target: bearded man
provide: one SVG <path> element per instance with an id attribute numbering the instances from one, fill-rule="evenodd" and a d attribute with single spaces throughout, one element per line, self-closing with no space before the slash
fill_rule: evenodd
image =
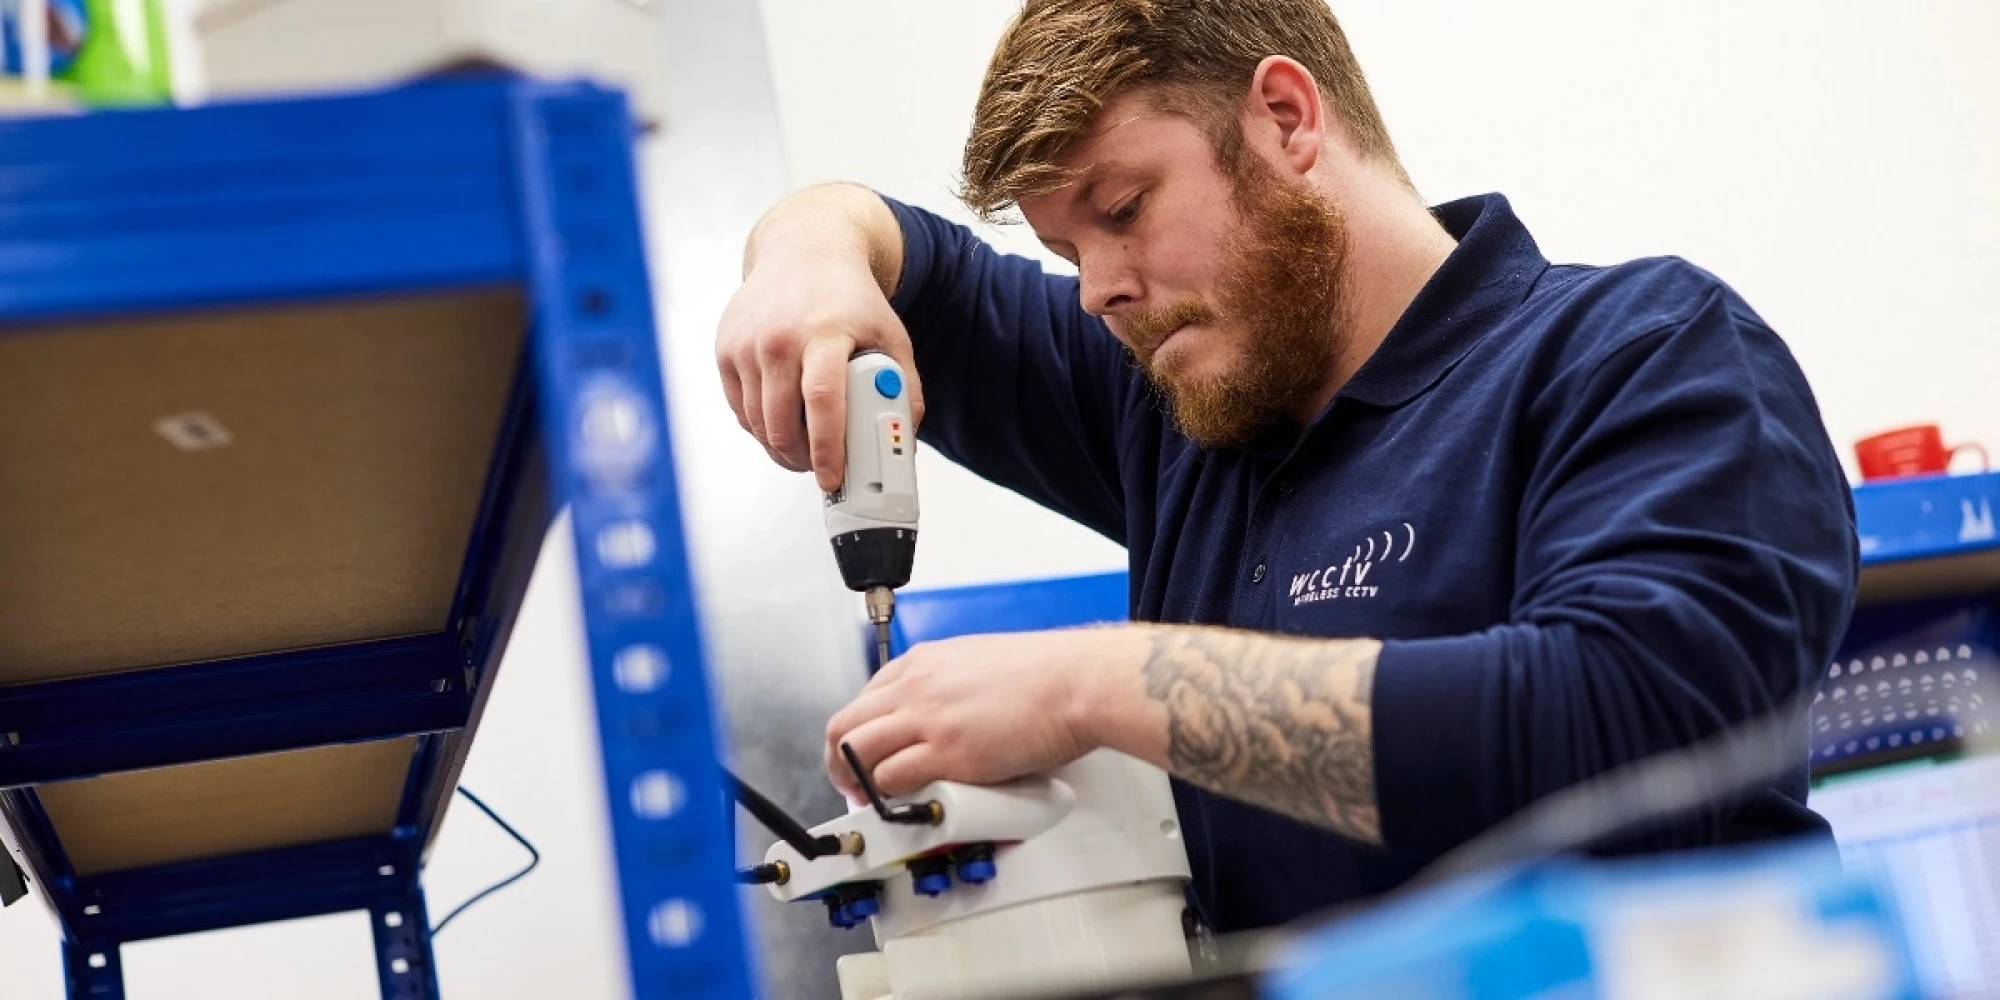
<path id="1" fill-rule="evenodd" d="M 1749 305 L 1714 276 L 1675 258 L 1600 267 L 1551 264 L 1500 194 L 1426 207 L 1407 177 L 1343 33 L 1323 0 L 1029 0 L 999 44 L 980 93 L 964 160 L 964 200 L 988 217 L 1014 208 L 1076 277 L 1050 275 L 932 214 L 852 185 L 809 188 L 774 207 L 750 237 L 744 283 L 722 321 L 717 351 L 726 393 L 741 422 L 781 465 L 839 485 L 845 363 L 858 349 L 882 349 L 914 373 L 922 440 L 970 469 L 1103 533 L 1129 550 L 1132 624 L 928 643 L 889 664 L 828 724 L 827 746 L 850 742 L 889 794 L 940 778 L 982 783 L 1045 770 L 1103 746 L 1158 764 L 1173 776 L 1202 919 L 1221 932 L 1268 926 L 1396 887 L 1437 857 L 1553 791 L 1797 705 L 1842 636 L 1858 572 L 1851 497 L 1806 381 L 1786 347 Z M 1804 725 L 1789 775 L 1589 848 L 1609 855 L 1801 837 L 1831 840 L 1808 805 Z M 852 796 L 852 780 L 830 751 L 830 776 Z"/>

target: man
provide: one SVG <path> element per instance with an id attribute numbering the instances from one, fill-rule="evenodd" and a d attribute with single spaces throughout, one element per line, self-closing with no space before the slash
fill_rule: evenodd
<path id="1" fill-rule="evenodd" d="M 965 157 L 964 198 L 989 216 L 1015 205 L 1046 246 L 1078 267 L 1076 278 L 1049 276 L 925 212 L 850 185 L 809 189 L 776 206 L 751 237 L 744 284 L 723 320 L 717 349 L 726 392 L 741 421 L 780 464 L 839 483 L 845 362 L 857 349 L 884 349 L 917 374 L 922 440 L 979 473 L 1092 527 L 1129 548 L 1133 625 L 935 642 L 892 662 L 827 726 L 828 749 L 849 741 L 891 794 L 940 778 L 983 783 L 1050 768 L 1103 746 L 1159 764 L 1174 776 L 1202 916 L 1222 932 L 1270 925 L 1394 887 L 1449 850 L 1552 791 L 1793 705 L 1842 635 L 1858 568 L 1850 496 L 1805 381 L 1781 340 L 1720 280 L 1673 258 L 1603 268 L 1550 265 L 1500 195 L 1426 208 L 1409 183 L 1342 33 L 1322 0 L 1030 0 L 1000 43 L 980 94 Z M 1784 779 L 1593 850 L 1666 850 L 1827 832 L 1807 806 L 1804 735 Z"/>

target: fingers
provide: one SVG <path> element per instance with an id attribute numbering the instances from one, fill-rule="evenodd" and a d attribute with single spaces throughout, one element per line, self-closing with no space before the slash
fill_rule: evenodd
<path id="1" fill-rule="evenodd" d="M 828 493 L 840 486 L 844 474 L 846 423 L 847 363 L 855 348 L 855 340 L 844 337 L 824 337 L 808 342 L 802 362 L 801 387 L 806 415 L 808 464 L 815 474 L 820 489 Z"/>
<path id="2" fill-rule="evenodd" d="M 804 471 L 808 468 L 803 403 L 800 396 L 800 355 L 781 342 L 773 341 L 760 353 L 763 420 L 763 434 L 761 438 L 774 461 L 792 471 Z"/>
<path id="3" fill-rule="evenodd" d="M 752 436 L 761 445 L 765 445 L 763 396 L 760 367 L 753 363 L 739 363 L 735 368 L 740 381 L 739 392 L 742 402 L 739 418 Z"/>
<path id="4" fill-rule="evenodd" d="M 884 797 L 897 797 L 910 794 L 943 777 L 940 755 L 934 745 L 926 742 L 915 742 L 905 746 L 874 766 L 871 776 Z"/>
<path id="5" fill-rule="evenodd" d="M 742 379 L 733 360 L 725 356 L 717 358 L 723 390 L 728 403 L 739 424 L 744 430 L 749 431 L 750 425 L 745 410 Z"/>
<path id="6" fill-rule="evenodd" d="M 837 758 L 837 746 L 851 734 L 878 719 L 895 714 L 895 702 L 883 692 L 885 686 L 872 679 L 868 686 L 848 704 L 830 718 L 826 728 L 826 743 L 829 761 Z"/>
<path id="7" fill-rule="evenodd" d="M 851 799 L 861 799 L 865 794 L 840 749 L 843 743 L 853 748 L 862 766 L 874 776 L 878 762 L 896 754 L 918 741 L 919 731 L 906 717 L 891 714 L 872 719 L 850 730 L 834 734 L 831 725 L 825 752 L 828 774 L 835 788 Z"/>

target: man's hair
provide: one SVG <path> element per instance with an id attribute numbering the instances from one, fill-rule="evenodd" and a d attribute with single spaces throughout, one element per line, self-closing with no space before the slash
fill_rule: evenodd
<path id="1" fill-rule="evenodd" d="M 1094 123 L 1097 113 L 1113 97 L 1143 87 L 1155 92 L 1159 109 L 1185 114 L 1204 128 L 1224 165 L 1235 162 L 1242 140 L 1238 116 L 1259 63 L 1271 54 L 1294 58 L 1312 74 L 1332 111 L 1363 155 L 1376 158 L 1403 176 L 1390 137 L 1340 25 L 1325 0 L 1027 0 L 997 46 L 980 91 L 963 160 L 961 199 L 982 218 L 995 219 L 1020 199 L 1058 189 L 1072 178 L 1053 162 Z"/>

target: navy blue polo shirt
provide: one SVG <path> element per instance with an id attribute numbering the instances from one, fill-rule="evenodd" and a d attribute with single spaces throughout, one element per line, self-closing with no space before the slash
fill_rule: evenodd
<path id="1" fill-rule="evenodd" d="M 1134 619 L 1223 625 L 1297 635 L 1383 639 L 1372 699 L 1382 847 L 1371 847 L 1176 781 L 1199 908 L 1220 932 L 1278 924 L 1337 903 L 1379 894 L 1528 803 L 1570 784 L 1768 712 L 1814 681 L 1843 633 L 1859 569 L 1850 492 L 1806 381 L 1784 343 L 1718 278 L 1672 257 L 1601 267 L 1550 264 L 1503 197 L 1487 194 L 1434 209 L 1459 244 L 1371 356 L 1311 426 L 1279 431 L 1245 449 L 1203 450 L 1179 434 L 1121 344 L 1079 305 L 1077 281 L 993 250 L 959 225 L 891 200 L 905 239 L 904 270 L 892 304 L 912 332 L 928 405 L 920 439 L 979 474 L 1076 520 L 1128 548 Z M 1829 834 L 1807 805 L 1806 735 L 1799 727 L 1797 770 L 1758 792 L 1592 849 L 1604 855 Z"/>

